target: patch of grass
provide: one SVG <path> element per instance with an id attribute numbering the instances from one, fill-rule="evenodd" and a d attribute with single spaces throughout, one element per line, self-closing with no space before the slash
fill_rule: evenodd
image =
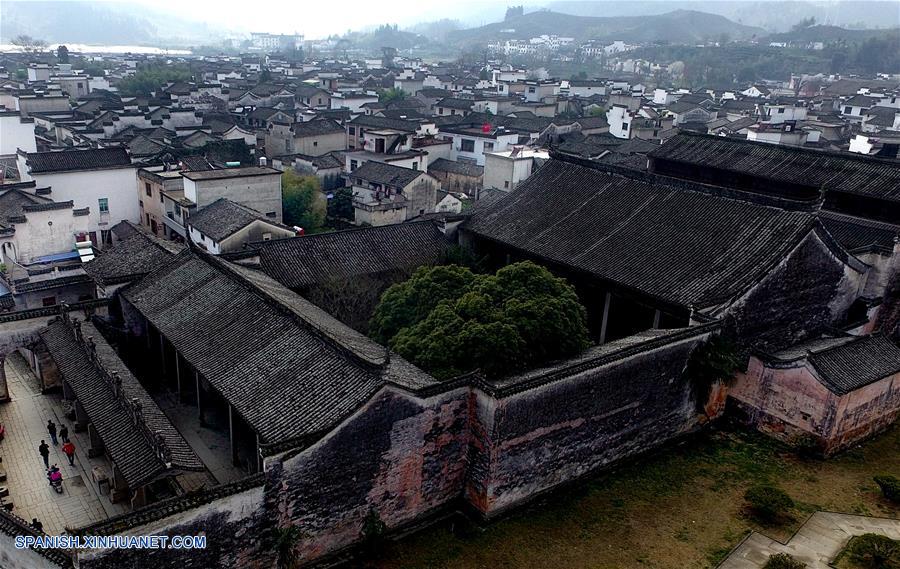
<path id="1" fill-rule="evenodd" d="M 559 566 L 574 569 L 707 569 L 719 563 L 753 529 L 778 539 L 787 539 L 810 512 L 820 509 L 894 517 L 900 516 L 900 506 L 885 500 L 873 482 L 874 475 L 900 471 L 900 426 L 895 428 L 845 454 L 827 460 L 800 458 L 785 445 L 755 432 L 728 430 L 704 432 L 685 442 L 652 452 L 648 457 L 621 466 L 567 490 L 555 492 L 463 539 L 454 535 L 445 523 L 400 541 L 377 565 L 386 569 L 474 569 L 492 568 L 540 569 Z M 743 495 L 752 485 L 777 484 L 795 500 L 797 515 L 777 529 L 766 527 L 743 515 Z"/>

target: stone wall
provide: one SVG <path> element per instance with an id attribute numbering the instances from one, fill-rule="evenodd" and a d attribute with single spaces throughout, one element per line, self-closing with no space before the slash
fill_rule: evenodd
<path id="1" fill-rule="evenodd" d="M 474 376 L 460 379 L 428 392 L 414 393 L 395 386 L 385 386 L 339 426 L 304 449 L 265 458 L 265 487 L 244 491 L 240 496 L 229 494 L 179 512 L 177 499 L 162 502 L 124 517 L 122 521 L 100 525 L 96 532 L 144 534 L 206 533 L 212 549 L 203 552 L 155 552 L 150 565 L 141 561 L 134 567 L 177 568 L 208 566 L 258 567 L 273 555 L 273 535 L 295 526 L 300 532 L 293 551 L 304 562 L 322 560 L 357 544 L 366 534 L 367 522 L 381 521 L 390 532 L 425 524 L 439 514 L 465 505 L 488 518 L 562 484 L 570 483 L 602 467 L 657 446 L 694 428 L 698 424 L 691 388 L 683 373 L 692 349 L 713 331 L 714 325 L 653 333 L 594 349 L 576 359 L 500 383 L 491 383 Z M 90 569 L 123 566 L 136 561 L 138 552 L 119 551 L 83 556 L 80 567 Z M 145 523 L 149 512 L 174 512 Z"/>

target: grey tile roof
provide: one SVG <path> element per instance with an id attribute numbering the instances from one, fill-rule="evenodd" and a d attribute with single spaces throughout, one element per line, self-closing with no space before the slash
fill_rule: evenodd
<path id="1" fill-rule="evenodd" d="M 900 235 L 900 224 L 896 225 L 863 219 L 832 212 L 822 211 L 819 215 L 825 226 L 835 239 L 846 249 L 851 252 L 867 250 L 877 247 L 888 251 L 892 250 L 895 238 Z"/>
<path id="2" fill-rule="evenodd" d="M 847 343 L 810 354 L 807 360 L 815 369 L 820 380 L 829 390 L 838 395 L 844 395 L 895 373 L 900 373 L 900 348 L 882 334 L 868 335 Z"/>
<path id="3" fill-rule="evenodd" d="M 117 224 L 114 229 L 117 235 L 123 236 L 112 247 L 100 253 L 92 260 L 84 265 L 85 270 L 95 282 L 103 286 L 132 281 L 151 272 L 168 261 L 184 247 L 171 241 L 165 241 L 153 236 L 130 222 L 122 222 L 127 225 Z"/>
<path id="4" fill-rule="evenodd" d="M 344 132 L 344 127 L 333 120 L 329 119 L 314 119 L 306 122 L 297 122 L 292 125 L 292 130 L 295 137 L 314 136 L 318 136 L 328 134 L 340 133 Z"/>
<path id="5" fill-rule="evenodd" d="M 131 166 L 131 161 L 124 147 L 120 147 L 93 149 L 55 151 L 28 153 L 26 159 L 31 173 L 45 173 L 61 171 L 86 170 L 122 167 Z"/>
<path id="6" fill-rule="evenodd" d="M 262 446 L 276 446 L 321 435 L 359 407 L 387 382 L 434 382 L 422 371 L 395 373 L 387 362 L 387 350 L 344 325 L 261 272 L 234 265 L 206 254 L 185 251 L 172 261 L 124 291 L 122 297 L 149 320 L 168 339 L 189 364 L 221 394 L 260 437 Z"/>
<path id="7" fill-rule="evenodd" d="M 664 184 L 647 182 L 555 159 L 548 162 L 507 197 L 474 214 L 464 229 L 539 257 L 563 264 L 676 305 L 702 307 L 731 300 L 760 279 L 817 225 L 816 218 L 808 213 L 787 211 Z"/>
<path id="8" fill-rule="evenodd" d="M 220 198 L 189 217 L 188 223 L 200 232 L 218 242 L 240 230 L 256 220 L 263 220 L 273 224 L 274 220 L 268 220 L 264 215 L 257 211 L 224 198 Z"/>
<path id="9" fill-rule="evenodd" d="M 150 440 L 153 433 L 159 433 L 163 438 L 171 454 L 170 461 L 174 469 L 201 471 L 205 468 L 188 445 L 95 327 L 89 322 L 80 323 L 83 340 L 91 339 L 94 343 L 96 362 L 85 342 L 78 340 L 73 328 L 62 318 L 54 320 L 47 328 L 40 331 L 40 336 L 65 380 L 71 387 L 103 442 L 113 461 L 131 488 L 135 489 L 161 476 L 178 474 L 168 467 Z M 114 388 L 96 363 L 109 374 L 116 373 L 121 381 L 125 400 L 137 399 L 140 403 L 141 422 L 134 422 L 131 411 L 115 393 Z M 146 426 L 146 432 L 142 430 L 141 424 Z"/>
<path id="10" fill-rule="evenodd" d="M 258 243 L 252 245 L 258 249 L 262 270 L 289 288 L 294 289 L 306 287 L 333 279 L 351 278 L 362 275 L 373 275 L 397 269 L 412 270 L 420 266 L 436 263 L 448 247 L 448 242 L 432 222 L 415 222 L 385 226 L 361 228 Z"/>
<path id="11" fill-rule="evenodd" d="M 404 188 L 426 172 L 420 171 L 371 160 L 364 163 L 347 176 L 352 180 L 357 178 L 371 182 L 388 186 Z"/>
<path id="12" fill-rule="evenodd" d="M 277 174 L 281 174 L 278 170 L 268 167 L 264 167 L 248 166 L 250 167 L 226 168 L 214 170 L 188 171 L 183 173 L 184 177 L 193 181 L 236 178 Z"/>
<path id="13" fill-rule="evenodd" d="M 484 167 L 471 163 L 454 161 L 442 158 L 438 158 L 428 165 L 428 170 L 433 171 L 446 172 L 465 176 L 476 177 L 482 177 L 484 172 Z"/>
<path id="14" fill-rule="evenodd" d="M 699 135 L 682 132 L 649 154 L 649 156 L 753 175 L 785 182 L 823 187 L 827 190 L 832 190 L 896 201 L 900 201 L 900 163 L 853 155 L 811 150 L 705 135 Z"/>

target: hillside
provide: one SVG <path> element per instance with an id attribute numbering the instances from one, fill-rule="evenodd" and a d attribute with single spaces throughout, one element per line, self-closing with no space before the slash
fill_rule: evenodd
<path id="1" fill-rule="evenodd" d="M 818 41 L 825 42 L 860 43 L 869 39 L 900 34 L 900 27 L 889 30 L 857 30 L 847 29 L 835 26 L 817 25 L 778 34 L 773 34 L 765 38 L 769 42 L 814 42 Z"/>
<path id="2" fill-rule="evenodd" d="M 742 24 L 761 27 L 773 32 L 784 32 L 803 19 L 813 17 L 821 24 L 853 28 L 883 28 L 898 24 L 898 7 L 896 1 L 872 0 L 791 0 L 779 1 L 775 10 L 771 1 L 751 0 L 630 0 L 626 2 L 615 2 L 607 0 L 557 0 L 546 4 L 548 9 L 558 12 L 580 16 L 640 16 L 660 14 L 680 9 L 691 10 L 720 15 Z"/>
<path id="3" fill-rule="evenodd" d="M 724 33 L 733 41 L 765 35 L 764 29 L 741 25 L 717 15 L 685 10 L 678 10 L 664 14 L 644 16 L 616 17 L 584 17 L 549 11 L 532 12 L 503 21 L 476 28 L 454 32 L 448 35 L 448 41 L 458 44 L 485 44 L 496 39 L 526 39 L 544 34 L 555 34 L 559 36 L 572 37 L 579 41 L 590 40 L 622 40 L 628 42 L 647 42 L 662 41 L 674 43 L 692 44 L 706 40 L 719 38 Z M 515 32 L 502 32 L 511 29 Z"/>
<path id="4" fill-rule="evenodd" d="M 80 0 L 28 2 L 19 0 L 3 0 L 0 22 L 0 43 L 7 43 L 18 35 L 23 34 L 52 43 L 80 43 L 96 45 L 154 45 L 181 46 L 210 41 L 221 42 L 222 32 L 202 22 L 188 21 L 176 15 L 158 12 L 145 6 L 115 2 L 93 2 Z"/>

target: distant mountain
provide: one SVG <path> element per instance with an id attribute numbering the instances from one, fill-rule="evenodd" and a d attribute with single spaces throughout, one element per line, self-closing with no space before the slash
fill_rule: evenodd
<path id="1" fill-rule="evenodd" d="M 586 17 L 549 11 L 532 12 L 500 22 L 448 34 L 448 40 L 459 45 L 470 44 L 481 44 L 500 39 L 526 39 L 544 34 L 553 34 L 565 37 L 573 37 L 580 41 L 590 40 L 638 42 L 664 41 L 691 44 L 710 39 L 716 39 L 725 34 L 732 40 L 748 39 L 766 34 L 765 30 L 736 23 L 718 15 L 686 10 L 677 10 L 665 14 L 642 16 L 612 17 Z"/>
<path id="2" fill-rule="evenodd" d="M 867 29 L 863 30 L 847 29 L 835 26 L 817 25 L 781 33 L 773 34 L 765 38 L 769 42 L 832 42 L 861 43 L 870 38 L 881 37 L 893 34 L 895 36 L 900 35 L 900 28 L 894 28 L 890 30 L 882 29 Z"/>
<path id="3" fill-rule="evenodd" d="M 33 1 L 3 0 L 0 22 L 0 43 L 9 43 L 11 39 L 21 34 L 44 40 L 50 43 L 80 43 L 98 45 L 152 45 L 162 47 L 197 45 L 207 42 L 220 43 L 224 32 L 201 22 L 188 21 L 174 14 L 158 12 L 139 5 L 112 2 L 68 1 Z"/>
<path id="4" fill-rule="evenodd" d="M 795 23 L 812 16 L 821 24 L 853 28 L 888 28 L 898 25 L 898 5 L 896 1 L 868 0 L 793 0 L 781 1 L 741 0 L 631 0 L 624 2 L 605 0 L 561 0 L 549 2 L 546 6 L 549 10 L 580 16 L 637 16 L 656 15 L 680 9 L 698 11 L 725 16 L 731 20 L 745 25 L 762 27 L 774 32 L 788 31 Z"/>

